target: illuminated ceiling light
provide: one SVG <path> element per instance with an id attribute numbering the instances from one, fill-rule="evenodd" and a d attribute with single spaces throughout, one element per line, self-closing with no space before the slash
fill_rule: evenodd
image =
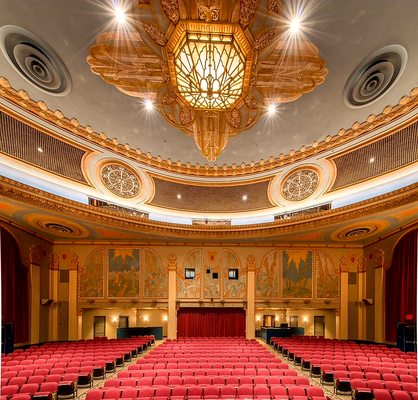
<path id="1" fill-rule="evenodd" d="M 44 152 L 42 148 L 40 147 L 38 147 L 37 150 L 39 153 L 43 153 Z"/>
<path id="2" fill-rule="evenodd" d="M 375 158 L 373 157 L 372 156 L 369 160 L 369 163 L 374 163 L 375 162 Z"/>
<path id="3" fill-rule="evenodd" d="M 116 20 L 118 24 L 125 24 L 126 20 L 126 15 L 124 9 L 120 6 L 116 6 L 114 9 L 114 13 Z"/>
<path id="4" fill-rule="evenodd" d="M 177 199 L 181 199 L 182 197 L 182 195 L 181 194 L 177 194 L 176 198 L 177 196 Z"/>
<path id="5" fill-rule="evenodd" d="M 247 201 L 248 197 L 246 194 L 242 196 L 242 200 L 245 201 Z"/>
<path id="6" fill-rule="evenodd" d="M 296 16 L 294 17 L 293 17 L 289 24 L 289 29 L 290 33 L 294 35 L 298 34 L 301 28 L 301 21 L 300 17 Z"/>
<path id="7" fill-rule="evenodd" d="M 267 110 L 268 116 L 272 116 L 276 114 L 277 109 L 277 105 L 274 103 L 270 103 L 268 106 Z"/>
<path id="8" fill-rule="evenodd" d="M 266 14 L 256 2 L 237 1 L 201 0 L 187 3 L 188 7 L 179 7 L 180 2 L 157 1 L 136 1 L 134 13 L 137 23 L 126 29 L 101 33 L 90 50 L 87 60 L 93 73 L 100 75 L 105 82 L 113 85 L 125 94 L 141 99 L 155 99 L 155 107 L 168 123 L 194 139 L 203 156 L 210 162 L 215 161 L 227 145 L 229 138 L 251 128 L 262 115 L 263 104 L 291 102 L 312 91 L 325 80 L 328 71 L 316 47 L 304 38 L 288 36 L 284 18 L 285 11 L 281 0 L 269 0 Z M 295 32 L 300 26 L 300 18 L 290 21 L 290 29 Z M 167 23 L 163 24 L 164 13 Z"/>
<path id="9" fill-rule="evenodd" d="M 144 102 L 145 108 L 147 111 L 151 111 L 154 110 L 154 104 L 150 99 L 146 99 Z"/>

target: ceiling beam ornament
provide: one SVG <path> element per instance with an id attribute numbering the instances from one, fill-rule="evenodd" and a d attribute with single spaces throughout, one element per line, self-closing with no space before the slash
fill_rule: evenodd
<path id="1" fill-rule="evenodd" d="M 287 32 L 284 7 L 281 0 L 198 0 L 187 2 L 180 0 L 158 0 L 147 2 L 136 2 L 129 14 L 129 26 L 125 25 L 116 31 L 99 34 L 87 58 L 91 71 L 127 95 L 154 100 L 159 111 L 169 123 L 194 139 L 197 146 L 208 161 L 214 162 L 225 148 L 230 136 L 234 136 L 254 125 L 268 104 L 294 101 L 314 89 L 323 82 L 328 71 L 316 47 L 308 41 Z"/>

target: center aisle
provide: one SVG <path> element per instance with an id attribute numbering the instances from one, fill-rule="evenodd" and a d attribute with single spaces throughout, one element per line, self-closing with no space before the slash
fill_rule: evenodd
<path id="1" fill-rule="evenodd" d="M 105 380 L 103 388 L 95 388 L 88 391 L 86 400 L 133 398 L 162 400 L 181 399 L 270 399 L 325 400 L 326 397 L 321 387 L 311 385 L 308 378 L 299 374 L 295 369 L 290 369 L 289 364 L 283 361 L 257 340 L 247 340 L 243 338 L 186 338 L 166 341 L 118 373 L 116 377 Z"/>

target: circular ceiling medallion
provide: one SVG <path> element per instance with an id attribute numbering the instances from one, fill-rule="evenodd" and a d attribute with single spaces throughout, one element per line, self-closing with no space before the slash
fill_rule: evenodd
<path id="1" fill-rule="evenodd" d="M 141 183 L 139 178 L 133 170 L 123 165 L 114 163 L 109 163 L 111 164 L 106 164 L 101 168 L 100 175 L 103 183 L 108 190 L 114 194 L 120 197 L 125 198 L 132 198 L 136 196 L 140 193 L 141 187 Z"/>
<path id="2" fill-rule="evenodd" d="M 344 93 L 344 99 L 346 104 L 350 107 L 356 108 L 365 106 L 377 100 L 394 85 L 401 75 L 405 67 L 407 59 L 407 52 L 402 46 L 396 45 L 391 45 L 383 48 L 375 52 L 364 60 L 353 72 L 350 76 L 345 86 Z"/>
<path id="3" fill-rule="evenodd" d="M 57 236 L 66 237 L 84 237 L 88 236 L 89 232 L 85 228 L 78 224 L 59 218 L 36 214 L 35 214 L 25 216 L 26 221 L 33 226 L 46 232 Z"/>
<path id="4" fill-rule="evenodd" d="M 7 25 L 0 28 L 0 47 L 5 57 L 12 66 L 20 75 L 37 88 L 49 94 L 59 96 L 63 96 L 69 93 L 71 89 L 71 79 L 68 70 L 56 52 L 45 42 L 40 38 L 31 32 L 21 27 L 11 25 Z"/>
<path id="5" fill-rule="evenodd" d="M 319 175 L 315 170 L 311 169 L 301 169 L 292 173 L 285 178 L 282 184 L 282 190 L 281 188 L 282 195 L 286 200 L 293 201 L 299 201 L 303 200 L 312 195 L 317 188 L 319 184 Z"/>

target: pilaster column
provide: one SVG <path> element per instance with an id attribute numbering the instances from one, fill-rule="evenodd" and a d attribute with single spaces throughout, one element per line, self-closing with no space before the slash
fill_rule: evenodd
<path id="1" fill-rule="evenodd" d="M 30 293 L 30 344 L 39 343 L 40 331 L 40 304 L 41 300 L 40 293 L 40 265 L 41 251 L 38 246 L 33 245 L 30 249 L 29 259 Z"/>
<path id="2" fill-rule="evenodd" d="M 170 254 L 168 258 L 168 312 L 167 331 L 167 335 L 168 339 L 173 339 L 177 338 L 177 323 L 176 300 L 176 288 L 177 266 L 177 259 L 175 254 Z"/>
<path id="3" fill-rule="evenodd" d="M 382 249 L 378 249 L 377 252 L 375 268 L 375 289 L 374 300 L 375 322 L 374 341 L 379 342 L 384 342 L 384 283 L 384 274 L 386 267 L 384 257 L 384 252 Z"/>
<path id="4" fill-rule="evenodd" d="M 247 299 L 246 322 L 246 339 L 253 339 L 255 336 L 255 274 L 256 260 L 253 255 L 248 255 L 246 260 L 247 272 Z"/>
<path id="5" fill-rule="evenodd" d="M 69 268 L 69 276 L 68 311 L 68 340 L 78 340 L 78 324 L 77 299 L 77 289 L 78 269 L 79 263 L 77 254 L 73 253 Z"/>
<path id="6" fill-rule="evenodd" d="M 59 275 L 59 258 L 57 254 L 53 253 L 50 255 L 49 270 L 49 299 L 52 299 L 53 301 L 49 308 L 49 340 L 53 341 L 58 340 L 58 303 L 57 305 L 58 297 Z"/>
<path id="7" fill-rule="evenodd" d="M 358 286 L 357 284 L 358 290 L 358 305 L 359 303 L 358 312 L 358 340 L 366 340 L 366 306 L 361 300 L 367 297 L 366 288 L 366 278 L 367 280 L 366 273 L 367 270 L 366 265 L 366 258 L 360 258 L 358 262 Z"/>
<path id="8" fill-rule="evenodd" d="M 349 297 L 348 290 L 348 266 L 344 255 L 340 260 L 340 280 L 341 286 L 340 293 L 341 299 L 340 297 L 339 328 L 339 339 L 348 339 L 348 301 Z"/>

